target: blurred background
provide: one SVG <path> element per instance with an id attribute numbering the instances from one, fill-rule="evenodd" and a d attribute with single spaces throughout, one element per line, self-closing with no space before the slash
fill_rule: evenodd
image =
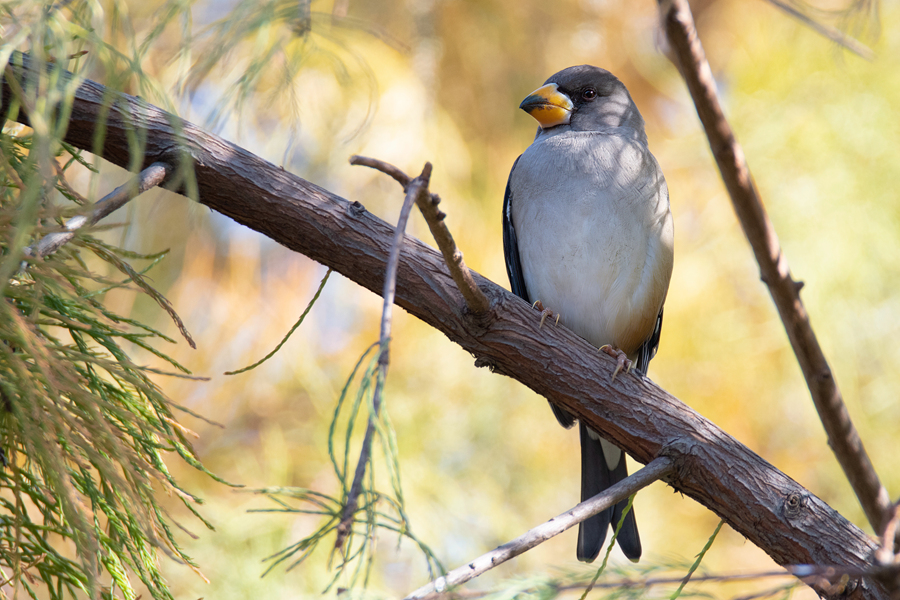
<path id="1" fill-rule="evenodd" d="M 728 200 L 682 80 L 668 58 L 655 3 L 602 0 L 437 0 L 244 3 L 197 0 L 190 20 L 174 18 L 154 40 L 140 64 L 159 89 L 124 88 L 155 102 L 167 97 L 183 116 L 394 223 L 403 197 L 395 181 L 347 162 L 352 153 L 377 157 L 417 174 L 426 160 L 436 166 L 431 188 L 442 196 L 448 224 L 470 267 L 506 287 L 499 213 L 509 168 L 534 137 L 535 122 L 516 106 L 553 72 L 586 62 L 609 69 L 625 83 L 647 122 L 648 141 L 668 180 L 676 231 L 676 256 L 661 345 L 648 376 L 691 406 L 872 534 L 826 441 L 796 361 Z M 900 416 L 900 202 L 895 189 L 900 162 L 900 6 L 826 3 L 810 14 L 859 36 L 876 52 L 871 62 L 850 54 L 763 0 L 722 0 L 691 3 L 730 120 L 746 155 L 795 277 L 805 282 L 803 299 L 860 433 L 884 483 L 896 498 L 900 485 L 897 445 Z M 243 376 L 222 374 L 256 361 L 276 346 L 311 298 L 326 269 L 180 196 L 157 190 L 138 198 L 118 219 L 128 224 L 108 237 L 142 253 L 170 248 L 173 254 L 151 274 L 199 344 L 195 352 L 182 341 L 164 350 L 209 383 L 159 377 L 158 382 L 172 399 L 222 425 L 185 417 L 184 424 L 199 434 L 194 445 L 205 466 L 225 479 L 248 487 L 301 486 L 333 494 L 338 489 L 327 453 L 328 425 L 340 391 L 361 353 L 377 339 L 382 299 L 334 274 L 306 321 L 275 358 Z M 403 488 L 412 529 L 451 569 L 569 508 L 579 500 L 578 436 L 557 426 L 545 401 L 518 383 L 473 366 L 473 358 L 438 333 L 396 308 L 386 402 L 398 441 Z M 209 583 L 182 565 L 161 559 L 176 598 L 293 598 L 318 595 L 332 577 L 326 550 L 290 572 L 278 567 L 262 579 L 265 558 L 315 530 L 317 517 L 247 511 L 275 507 L 266 497 L 225 487 L 173 459 L 171 468 L 185 488 L 207 499 L 201 513 L 217 527 L 212 533 L 178 510 L 175 516 L 198 537 L 181 536 Z M 612 561 L 624 576 L 639 577 L 652 566 L 691 563 L 719 522 L 713 514 L 658 482 L 638 495 L 635 506 L 645 548 L 642 566 L 633 566 L 615 549 Z M 574 529 L 471 583 L 466 589 L 493 590 L 587 568 L 576 563 Z M 369 588 L 373 597 L 401 596 L 427 582 L 426 564 L 412 544 L 382 535 Z M 95 24 L 108 42 L 126 52 L 132 39 L 141 40 L 175 2 L 119 2 Z M 769 571 L 777 565 L 726 525 L 704 561 L 704 570 L 717 573 Z M 117 290 L 106 299 L 112 309 L 141 319 L 180 339 L 167 316 L 144 297 Z M 769 580 L 688 588 L 728 598 L 767 589 L 780 582 Z M 106 165 L 98 185 L 101 195 L 126 179 L 126 172 Z M 408 232 L 434 246 L 422 217 L 414 213 Z M 138 355 L 138 362 L 161 366 L 152 355 Z M 106 75 L 98 68 L 88 74 L 103 83 Z M 801 587 L 794 597 L 814 598 Z"/>

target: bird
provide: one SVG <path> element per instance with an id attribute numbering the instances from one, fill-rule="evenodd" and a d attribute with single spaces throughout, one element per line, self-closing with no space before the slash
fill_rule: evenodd
<path id="1" fill-rule="evenodd" d="M 539 122 L 534 142 L 517 158 L 510 172 L 503 205 L 503 242 L 507 271 L 513 293 L 542 310 L 541 327 L 548 314 L 556 313 L 558 322 L 618 360 L 613 379 L 622 371 L 644 374 L 659 345 L 665 301 L 673 268 L 674 230 L 666 182 L 657 160 L 650 152 L 643 119 L 624 84 L 609 71 L 588 64 L 562 69 L 524 99 L 519 107 Z M 582 502 L 627 477 L 624 452 L 586 425 L 579 422 L 582 470 L 581 495 Z M 579 524 L 576 557 L 583 562 L 592 562 L 602 549 L 610 524 L 615 529 L 627 506 L 627 499 Z M 626 514 L 617 541 L 624 555 L 635 562 L 640 558 L 642 548 L 633 509 Z M 559 424 L 571 429 L 577 419 L 567 410 L 550 403 Z"/>

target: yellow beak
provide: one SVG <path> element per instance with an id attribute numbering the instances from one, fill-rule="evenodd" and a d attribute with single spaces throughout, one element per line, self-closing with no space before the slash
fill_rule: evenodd
<path id="1" fill-rule="evenodd" d="M 520 108 L 528 113 L 538 121 L 541 128 L 545 129 L 559 125 L 569 123 L 574 105 L 569 97 L 564 93 L 559 91 L 557 84 L 551 83 L 538 88 L 522 101 Z"/>

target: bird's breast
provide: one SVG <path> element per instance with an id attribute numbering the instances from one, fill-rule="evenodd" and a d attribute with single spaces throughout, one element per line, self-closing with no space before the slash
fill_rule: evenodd
<path id="1" fill-rule="evenodd" d="M 521 157 L 511 176 L 511 216 L 518 240 L 520 260 L 529 296 L 560 315 L 561 322 L 596 346 L 612 343 L 630 355 L 650 336 L 667 291 L 672 265 L 672 223 L 665 181 L 656 162 L 645 145 L 629 137 L 575 132 L 536 140 Z"/>

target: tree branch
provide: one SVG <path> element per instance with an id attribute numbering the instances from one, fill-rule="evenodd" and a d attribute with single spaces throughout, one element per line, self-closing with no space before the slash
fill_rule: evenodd
<path id="1" fill-rule="evenodd" d="M 77 230 L 83 227 L 94 225 L 102 219 L 123 206 L 135 197 L 160 184 L 171 174 L 172 169 L 168 164 L 159 162 L 151 165 L 145 169 L 134 179 L 118 187 L 93 205 L 89 214 L 76 216 L 68 220 L 65 224 L 66 231 L 50 233 L 45 236 L 35 245 L 24 250 L 25 256 L 44 257 L 55 252 L 74 237 Z"/>
<path id="2" fill-rule="evenodd" d="M 671 474 L 674 469 L 673 461 L 665 457 L 659 457 L 650 462 L 647 466 L 609 488 L 556 517 L 530 530 L 521 536 L 473 560 L 409 594 L 406 600 L 421 599 L 435 592 L 443 592 L 449 587 L 460 585 L 529 550 L 623 500 L 657 480 Z"/>
<path id="3" fill-rule="evenodd" d="M 436 207 L 440 202 L 438 195 L 430 193 L 419 197 L 417 204 L 423 215 L 453 277 L 470 311 L 475 314 L 482 314 L 488 311 L 490 307 L 488 299 L 478 287 L 464 261 L 462 252 L 457 247 L 451 233 L 444 222 L 446 215 Z M 406 189 L 411 179 L 397 167 L 376 159 L 355 155 L 350 160 L 350 164 L 369 166 L 390 175 Z"/>
<path id="4" fill-rule="evenodd" d="M 514 378 L 565 409 L 644 464 L 661 455 L 672 459 L 677 469 L 666 483 L 712 510 L 781 565 L 812 564 L 867 568 L 877 544 L 825 503 L 650 380 L 634 373 L 610 380 L 616 362 L 562 326 L 539 329 L 539 317 L 526 302 L 474 272 L 473 277 L 490 302 L 490 311 L 478 316 L 462 309 L 463 300 L 439 253 L 411 237 L 401 247 L 397 276 L 396 303 L 477 357 L 476 364 Z M 116 94 L 91 81 L 83 81 L 75 96 L 65 140 L 76 147 L 92 150 L 98 119 L 105 114 L 106 137 L 98 153 L 120 167 L 130 164 L 128 134 L 137 129 L 147 136 L 143 166 L 159 161 L 177 165 L 186 157 L 191 159 L 199 202 L 337 271 L 375 293 L 381 293 L 394 228 L 366 211 L 360 202 L 351 203 L 189 123 L 129 95 Z M 888 598 L 884 588 L 869 578 L 849 579 L 852 593 L 837 595 L 816 584 L 816 590 L 835 598 Z M 2 90 L 4 106 L 8 106 L 10 89 L 4 80 Z M 17 76 L 24 76 L 22 67 L 16 67 Z"/>
<path id="5" fill-rule="evenodd" d="M 692 97 L 735 211 L 760 267 L 762 281 L 767 285 L 802 371 L 831 446 L 875 532 L 882 532 L 890 518 L 891 501 L 887 491 L 881 483 L 857 433 L 799 295 L 802 284 L 793 279 L 773 226 L 769 219 L 755 185 L 744 155 L 725 117 L 718 99 L 715 82 L 695 27 L 687 0 L 659 0 L 660 11 L 668 38 L 674 51 L 675 62 L 685 80 Z"/>

